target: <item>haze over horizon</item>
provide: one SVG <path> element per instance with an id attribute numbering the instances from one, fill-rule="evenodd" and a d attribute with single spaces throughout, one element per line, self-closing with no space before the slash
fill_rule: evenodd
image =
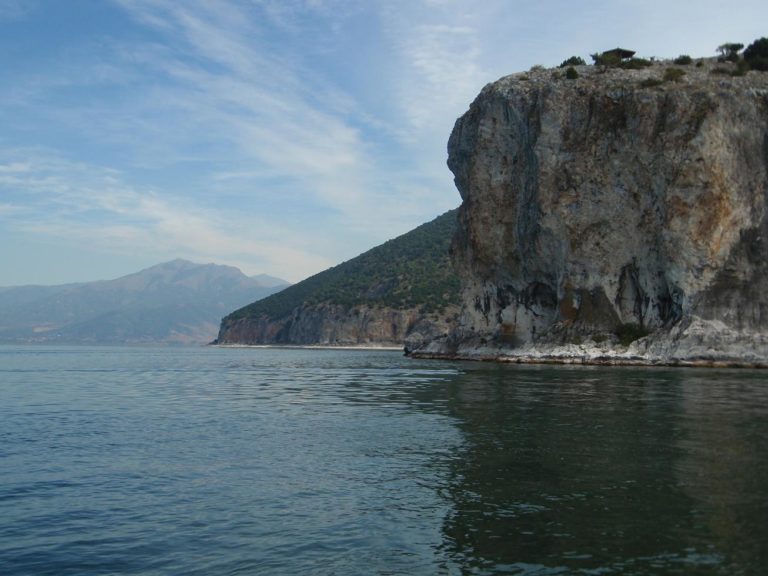
<path id="1" fill-rule="evenodd" d="M 731 5 L 724 2 L 599 1 L 530 3 L 492 0 L 479 4 L 465 0 L 380 1 L 326 0 L 246 0 L 222 2 L 155 0 L 0 0 L 0 229 L 0 286 L 76 282 L 114 278 L 175 258 L 234 265 L 249 275 L 265 273 L 294 282 L 355 256 L 460 204 L 445 162 L 447 138 L 453 125 L 485 83 L 538 64 L 554 67 L 568 57 L 623 46 L 647 57 L 713 56 L 722 42 L 748 43 L 767 34 L 764 3 L 750 0 Z"/>

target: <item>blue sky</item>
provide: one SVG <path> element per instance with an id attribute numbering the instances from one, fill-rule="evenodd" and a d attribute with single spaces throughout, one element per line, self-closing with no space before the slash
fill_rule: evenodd
<path id="1" fill-rule="evenodd" d="M 571 55 L 583 56 L 619 45 L 649 57 L 712 56 L 724 41 L 748 43 L 768 33 L 764 1 L 589 1 L 445 0 L 0 0 L 0 285 L 47 284 L 111 278 L 176 257 L 235 265 L 248 274 L 267 273 L 296 281 L 352 257 L 460 204 L 446 164 L 446 141 L 454 123 L 485 83 L 538 64 L 552 67 Z"/>

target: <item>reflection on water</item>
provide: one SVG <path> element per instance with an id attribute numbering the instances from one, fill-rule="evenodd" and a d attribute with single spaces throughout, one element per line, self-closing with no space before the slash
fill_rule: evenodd
<path id="1" fill-rule="evenodd" d="M 577 367 L 547 367 L 416 361 L 388 352 L 280 350 L 52 348 L 0 347 L 0 572 L 4 574 L 339 574 L 760 574 L 768 563 L 768 387 L 766 372 Z"/>
<path id="2" fill-rule="evenodd" d="M 600 569 L 602 573 L 676 573 L 689 570 L 717 573 L 758 573 L 768 560 L 768 394 L 764 373 L 690 370 L 521 367 L 498 366 L 470 369 L 450 382 L 448 410 L 465 436 L 461 453 L 452 459 L 448 494 L 454 506 L 444 523 L 445 550 L 468 573 L 566 571 L 570 573 Z"/>

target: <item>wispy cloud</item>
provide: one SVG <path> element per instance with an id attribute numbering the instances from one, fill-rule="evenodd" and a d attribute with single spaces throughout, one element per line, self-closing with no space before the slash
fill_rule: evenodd
<path id="1" fill-rule="evenodd" d="M 324 209 L 326 215 L 317 214 L 316 223 L 318 234 L 341 236 L 345 231 L 370 238 L 358 247 L 358 252 L 420 223 L 458 203 L 443 158 L 447 129 L 456 117 L 452 111 L 442 116 L 449 119 L 423 147 L 431 149 L 426 155 L 416 149 L 396 151 L 402 135 L 403 116 L 413 118 L 411 135 L 426 131 L 432 114 L 444 101 L 448 83 L 456 102 L 463 98 L 448 64 L 442 64 L 445 77 L 440 77 L 435 46 L 424 47 L 422 69 L 414 70 L 417 76 L 430 72 L 429 89 L 404 103 L 396 117 L 378 115 L 312 65 L 308 54 L 342 49 L 341 39 L 334 37 L 361 8 L 358 2 L 341 1 L 323 2 L 185 3 L 158 1 L 121 2 L 137 20 L 150 23 L 166 35 L 166 44 L 131 47 L 128 57 L 165 78 L 167 82 L 153 95 L 154 107 L 185 111 L 177 136 L 193 129 L 192 139 L 202 133 L 235 148 L 223 147 L 226 157 L 209 177 L 216 188 L 222 187 L 220 174 L 235 173 L 241 176 L 228 184 L 243 189 L 249 185 L 252 196 L 269 195 L 269 201 L 278 204 L 294 197 L 308 199 Z M 364 69 L 363 81 L 376 87 L 382 101 L 395 100 L 401 82 L 380 78 L 377 69 Z M 345 258 L 354 255 L 354 243 L 345 241 L 347 252 L 337 254 Z M 205 162 L 215 162 L 220 151 L 212 150 Z M 296 51 L 304 42 L 308 53 Z M 421 38 L 421 30 L 415 30 L 412 37 Z M 283 41 L 293 49 L 281 50 Z M 276 212 L 293 211 L 287 207 Z"/>
<path id="2" fill-rule="evenodd" d="M 0 20 L 17 20 L 25 17 L 32 13 L 37 6 L 37 0 L 0 0 Z"/>
<path id="3" fill-rule="evenodd" d="M 27 162 L 13 162 L 6 164 L 0 164 L 0 174 L 13 174 L 27 172 L 31 169 L 31 165 Z"/>
<path id="4" fill-rule="evenodd" d="M 235 145 L 241 155 L 240 167 L 256 166 L 271 178 L 294 183 L 342 214 L 359 216 L 364 207 L 365 175 L 374 170 L 354 121 L 339 114 L 340 110 L 349 112 L 350 98 L 314 79 L 293 56 L 267 49 L 258 40 L 265 30 L 259 27 L 252 10 L 237 4 L 141 1 L 121 3 L 135 17 L 162 30 L 172 30 L 168 37 L 173 43 L 170 50 L 143 47 L 133 52 L 132 57 L 166 77 L 171 83 L 155 95 L 155 105 L 159 107 L 182 106 L 195 125 L 212 127 L 211 135 Z M 276 18 L 274 5 L 268 5 L 267 16 Z M 286 19 L 290 16 L 285 10 L 278 17 Z"/>
<path id="5" fill-rule="evenodd" d="M 24 72 L 0 89 L 0 98 L 16 117 L 34 118 L 33 126 L 44 139 L 55 133 L 59 151 L 32 167 L 32 173 L 3 183 L 31 191 L 56 210 L 56 219 L 39 216 L 34 226 L 27 220 L 26 231 L 83 240 L 95 233 L 110 250 L 156 236 L 163 230 L 179 241 L 152 244 L 170 246 L 202 252 L 202 245 L 221 247 L 216 257 L 225 259 L 224 246 L 241 261 L 268 262 L 263 271 L 296 279 L 353 256 L 454 206 L 458 201 L 443 159 L 447 129 L 427 129 L 439 110 L 446 119 L 446 83 L 452 83 L 451 95 L 462 81 L 453 68 L 440 62 L 439 43 L 461 28 L 433 26 L 404 29 L 408 37 L 399 41 L 421 54 L 403 80 L 427 78 L 404 91 L 400 83 L 360 59 L 357 69 L 343 69 L 345 59 L 357 46 L 348 43 L 354 20 L 366 11 L 367 20 L 375 23 L 380 7 L 347 0 L 224 1 L 114 0 L 121 13 L 130 17 L 142 33 L 88 40 L 59 57 L 52 53 L 44 71 Z M 370 54 L 379 60 L 392 46 L 377 44 Z M 361 98 L 358 91 L 363 83 L 374 97 Z M 396 57 L 411 66 L 408 49 Z M 231 233 L 239 220 L 247 234 Z M 153 198 L 151 214 L 141 209 Z M 404 140 L 417 144 L 401 150 Z M 181 230 L 196 230 L 186 239 Z"/>
<path id="6" fill-rule="evenodd" d="M 729 40 L 744 41 L 756 37 L 763 8 L 756 0 L 742 0 L 736 9 L 720 1 L 702 0 L 695 9 L 658 0 L 593 1 L 578 6 L 565 0 L 523 4 L 499 0 L 218 0 L 119 0 L 81 5 L 84 12 L 55 34 L 39 33 L 69 16 L 64 3 L 15 0 L 0 0 L 0 21 L 5 23 L 3 43 L 15 51 L 0 70 L 0 124 L 4 125 L 0 153 L 0 242 L 19 246 L 36 237 L 67 239 L 76 250 L 94 247 L 113 253 L 145 253 L 154 260 L 175 256 L 222 261 L 295 280 L 357 254 L 458 204 L 459 199 L 446 166 L 446 142 L 454 123 L 485 83 L 536 64 L 555 65 L 569 56 L 607 48 L 621 42 L 648 55 L 672 55 Z M 23 229 L 27 236 L 5 234 Z"/>
<path id="7" fill-rule="evenodd" d="M 55 156 L 29 150 L 12 152 L 29 158 L 24 162 L 11 162 L 2 166 L 23 166 L 24 170 L 0 171 L 0 192 L 14 201 L 0 205 L 0 218 L 11 218 L 7 224 L 23 232 L 87 244 L 97 244 L 100 250 L 121 253 L 140 251 L 157 255 L 158 259 L 182 256 L 197 260 L 222 262 L 236 265 L 251 273 L 267 271 L 294 281 L 327 267 L 333 263 L 311 251 L 312 237 L 287 237 L 267 221 L 261 221 L 255 215 L 240 215 L 203 209 L 186 198 L 158 194 L 151 190 L 137 189 L 126 184 L 119 172 L 80 163 L 72 163 Z"/>
<path id="8" fill-rule="evenodd" d="M 9 203 L 0 203 L 0 217 L 18 212 L 19 211 L 19 207 L 13 204 Z"/>
<path id="9" fill-rule="evenodd" d="M 437 24 L 416 25 L 407 33 L 402 35 L 399 48 L 405 60 L 410 61 L 412 69 L 410 81 L 402 85 L 401 94 L 404 113 L 414 131 L 432 130 L 436 126 L 443 125 L 447 114 L 455 118 L 456 111 L 466 106 L 486 77 L 478 59 L 481 54 L 479 33 L 474 27 Z"/>

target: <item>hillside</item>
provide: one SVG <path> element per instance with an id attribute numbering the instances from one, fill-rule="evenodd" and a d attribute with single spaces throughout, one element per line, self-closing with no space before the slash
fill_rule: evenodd
<path id="1" fill-rule="evenodd" d="M 456 210 L 452 210 L 402 236 L 389 241 L 359 256 L 298 283 L 276 294 L 237 310 L 223 319 L 217 344 L 255 344 L 402 345 L 408 336 L 441 330 L 455 313 L 459 299 L 459 286 L 449 261 L 449 250 L 456 223 Z"/>
<path id="2" fill-rule="evenodd" d="M 250 278 L 234 267 L 211 264 L 197 264 L 183 260 L 174 260 L 113 280 L 53 286 L 25 286 L 0 288 L 0 342 L 33 343 L 37 342 L 118 344 L 133 343 L 205 343 L 215 336 L 220 317 L 235 306 L 273 293 L 289 283 L 272 278 Z"/>

